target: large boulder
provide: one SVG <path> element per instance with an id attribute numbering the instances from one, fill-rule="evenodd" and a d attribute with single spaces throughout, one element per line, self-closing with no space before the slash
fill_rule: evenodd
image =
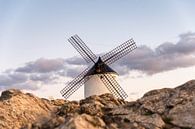
<path id="1" fill-rule="evenodd" d="M 27 124 L 27 123 L 31 123 L 38 122 L 43 123 L 50 119 L 54 116 L 57 109 L 57 105 L 56 107 L 55 105 L 50 103 L 50 101 L 46 99 L 42 99 L 35 96 L 29 93 L 26 94 L 18 90 L 11 89 L 13 90 L 9 90 L 2 92 L 0 99 L 0 129 L 6 129 L 19 128 Z"/>

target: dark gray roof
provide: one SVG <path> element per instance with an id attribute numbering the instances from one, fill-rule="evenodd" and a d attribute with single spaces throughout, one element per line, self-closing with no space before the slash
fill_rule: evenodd
<path id="1" fill-rule="evenodd" d="M 101 60 L 100 56 L 98 60 L 94 65 L 94 66 L 90 69 L 86 75 L 87 76 L 93 75 L 96 74 L 103 74 L 110 73 L 117 74 L 117 72 L 116 72 Z"/>

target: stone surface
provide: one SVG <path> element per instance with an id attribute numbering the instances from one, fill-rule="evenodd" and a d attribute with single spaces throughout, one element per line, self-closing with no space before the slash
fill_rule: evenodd
<path id="1" fill-rule="evenodd" d="M 177 125 L 180 127 L 186 128 L 184 127 L 186 127 L 195 129 L 195 97 L 193 100 L 188 102 L 183 105 L 180 104 L 175 106 L 172 110 L 171 109 L 168 115 L 169 119 L 170 117 L 172 121 L 171 122 L 172 124 Z"/>
<path id="2" fill-rule="evenodd" d="M 80 114 L 82 115 L 76 115 L 72 117 L 66 121 L 65 120 L 64 124 L 61 125 L 57 128 L 62 129 L 105 129 L 105 125 L 106 126 L 103 120 L 100 118 L 96 116 L 93 116 L 85 114 Z"/>
<path id="3" fill-rule="evenodd" d="M 30 93 L 25 94 L 18 90 L 9 90 L 2 92 L 0 99 L 0 127 L 1 129 L 6 128 L 4 129 L 14 128 L 12 127 L 18 128 L 28 123 L 32 123 L 38 121 L 42 123 L 48 120 L 52 117 L 53 114 L 54 116 L 57 109 L 57 106 L 54 105 L 50 103 L 50 101 L 46 99 L 42 99 L 34 96 L 35 95 L 29 94 Z"/>
<path id="4" fill-rule="evenodd" d="M 35 96 L 29 93 L 23 93 L 18 90 L 9 90 L 2 92 L 0 99 L 0 129 L 22 128 L 25 129 L 94 129 L 195 129 L 195 80 L 192 80 L 178 87 L 174 88 L 166 88 L 147 92 L 143 97 L 135 101 L 128 102 L 117 98 L 110 94 L 97 95 L 91 96 L 85 99 L 79 101 L 57 100 L 52 100 L 42 99 Z"/>

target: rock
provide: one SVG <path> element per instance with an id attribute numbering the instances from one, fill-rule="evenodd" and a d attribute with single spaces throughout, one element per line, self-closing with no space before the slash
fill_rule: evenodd
<path id="1" fill-rule="evenodd" d="M 63 105 L 62 105 L 57 114 L 61 116 L 65 116 L 69 114 L 79 113 L 80 109 L 79 106 L 80 106 L 78 102 L 74 101 L 70 102 L 67 102 Z"/>
<path id="2" fill-rule="evenodd" d="M 189 102 L 183 105 L 180 104 L 176 106 L 172 109 L 170 111 L 168 115 L 168 117 L 172 120 L 169 122 L 180 127 L 185 128 L 190 128 L 194 129 L 195 127 L 195 98 L 191 101 L 193 102 Z"/>
<path id="3" fill-rule="evenodd" d="M 145 94 L 142 98 L 137 101 L 143 105 L 140 107 L 154 113 L 163 114 L 165 112 L 168 105 L 167 104 L 169 103 L 167 103 L 170 98 L 174 93 L 175 95 L 175 91 L 173 89 L 167 88 L 163 88 L 165 89 L 155 90 L 151 91 Z"/>
<path id="4" fill-rule="evenodd" d="M 18 90 L 9 90 L 2 92 L 0 99 L 0 128 L 3 129 L 19 128 L 28 129 L 86 129 L 157 129 L 195 129 L 195 80 L 192 80 L 178 87 L 174 88 L 167 88 L 156 90 L 152 90 L 147 93 L 141 98 L 136 101 L 129 102 L 119 99 L 115 98 L 112 94 L 95 95 L 79 101 L 71 101 L 59 99 L 55 100 L 42 99 L 35 96 L 29 93 L 24 93 Z"/>
<path id="5" fill-rule="evenodd" d="M 17 95 L 21 95 L 22 93 L 20 90 L 12 89 L 4 91 L 3 91 L 0 98 L 1 101 L 6 100 L 12 98 L 12 97 Z M 29 93 L 29 95 L 30 95 L 30 94 Z"/>
<path id="6" fill-rule="evenodd" d="M 77 115 L 67 120 L 65 123 L 58 127 L 58 129 L 105 129 L 105 125 L 106 126 L 104 122 L 101 118 L 95 116 L 91 116 L 86 114 L 80 114 L 82 115 Z"/>
<path id="7" fill-rule="evenodd" d="M 140 109 L 136 109 L 139 111 L 135 111 L 133 108 L 125 107 L 127 106 L 122 106 L 113 109 L 105 114 L 104 119 L 106 122 L 107 123 L 117 123 L 117 124 L 121 129 L 125 127 L 123 126 L 126 125 L 125 128 L 127 128 L 127 122 L 130 129 L 131 128 L 136 125 L 137 125 L 141 128 L 148 128 L 150 129 L 157 128 L 155 129 L 159 128 L 159 129 L 164 127 L 165 125 L 165 124 L 160 115 L 156 114 L 141 114 L 143 113 L 138 110 Z"/>
<path id="8" fill-rule="evenodd" d="M 94 95 L 89 97 L 85 99 L 80 101 L 80 105 L 87 103 L 91 103 L 98 102 L 103 105 L 106 106 L 110 106 L 110 105 L 114 106 L 112 105 L 117 106 L 122 105 L 126 103 L 124 100 L 115 98 L 112 94 L 107 94 L 109 93 L 101 95 L 100 96 Z"/>
<path id="9" fill-rule="evenodd" d="M 2 92 L 0 99 L 0 128 L 2 129 L 6 129 L 19 128 L 27 124 L 36 122 L 37 121 L 41 122 L 42 123 L 50 119 L 56 110 L 56 106 L 53 105 L 48 101 L 44 99 L 41 99 L 30 94 L 25 94 L 18 90 L 9 90 Z"/>
<path id="10" fill-rule="evenodd" d="M 51 119 L 48 121 L 40 125 L 38 123 L 38 127 L 36 122 L 35 124 L 34 122 L 33 126 L 33 129 L 36 128 L 47 129 L 51 129 L 56 128 L 63 124 L 64 122 L 65 124 L 65 118 L 60 116 L 58 116 L 54 117 L 53 119 Z"/>
<path id="11" fill-rule="evenodd" d="M 62 106 L 66 103 L 68 102 L 68 101 L 61 99 L 57 99 L 55 100 L 51 100 L 51 104 L 58 106 Z"/>

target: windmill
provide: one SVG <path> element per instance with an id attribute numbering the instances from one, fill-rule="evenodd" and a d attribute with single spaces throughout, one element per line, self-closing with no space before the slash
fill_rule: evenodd
<path id="1" fill-rule="evenodd" d="M 63 97 L 67 99 L 70 96 L 84 84 L 84 96 L 87 97 L 93 95 L 99 95 L 105 93 L 111 93 L 116 97 L 122 99 L 124 99 L 128 97 L 128 96 L 116 80 L 116 78 L 118 75 L 113 69 L 108 66 L 110 65 L 121 58 L 129 53 L 133 50 L 137 48 L 135 43 L 133 39 L 131 39 L 125 42 L 119 46 L 112 50 L 106 54 L 98 58 L 86 45 L 77 34 L 73 36 L 71 36 L 68 40 L 84 59 L 86 62 L 91 64 L 93 64 L 88 67 L 80 74 L 74 79 L 70 82 L 69 82 L 65 88 L 60 91 Z"/>

